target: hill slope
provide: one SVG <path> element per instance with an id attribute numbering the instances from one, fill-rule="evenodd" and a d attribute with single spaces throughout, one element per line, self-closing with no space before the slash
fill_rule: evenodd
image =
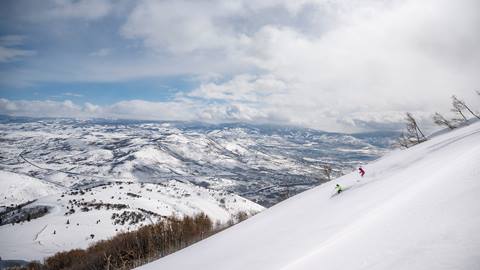
<path id="1" fill-rule="evenodd" d="M 191 216 L 200 212 L 207 214 L 214 222 L 225 223 L 239 212 L 253 214 L 265 208 L 239 196 L 234 194 L 204 188 L 188 183 L 184 183 L 173 180 L 159 184 L 146 184 L 118 182 L 83 190 L 71 190 L 42 197 L 18 210 L 2 213 L 0 210 L 0 224 L 7 223 L 0 227 L 0 256 L 4 259 L 18 259 L 39 260 L 59 252 L 79 248 L 86 248 L 96 241 L 107 239 L 123 231 L 135 230 L 143 225 L 154 223 L 168 216 Z M 38 214 L 42 217 L 16 222 L 13 226 L 11 221 L 19 218 L 23 213 Z"/>
<path id="2" fill-rule="evenodd" d="M 334 269 L 480 269 L 480 192 L 480 121 L 469 126 L 441 135 L 408 150 L 396 151 L 365 167 L 367 174 L 362 179 L 354 173 L 347 175 L 291 198 L 234 227 L 181 251 L 139 268 L 143 270 L 154 269 L 249 269 L 274 270 Z M 343 194 L 331 197 L 336 183 L 349 187 Z"/>
<path id="3" fill-rule="evenodd" d="M 52 184 L 43 182 L 38 179 L 24 175 L 0 170 L 0 212 L 3 207 L 8 206 L 12 204 L 18 204 L 27 202 L 27 201 L 36 199 L 41 197 L 60 192 L 62 189 Z"/>

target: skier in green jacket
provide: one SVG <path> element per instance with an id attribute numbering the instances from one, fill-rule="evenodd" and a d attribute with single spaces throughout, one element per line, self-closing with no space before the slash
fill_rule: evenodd
<path id="1" fill-rule="evenodd" d="M 337 183 L 335 189 L 337 190 L 337 194 L 339 194 L 343 191 L 342 187 L 338 184 Z"/>

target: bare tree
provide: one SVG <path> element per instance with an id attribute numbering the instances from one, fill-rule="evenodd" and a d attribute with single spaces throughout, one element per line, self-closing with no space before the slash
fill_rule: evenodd
<path id="1" fill-rule="evenodd" d="M 331 179 L 331 177 L 333 170 L 331 166 L 327 164 L 326 164 L 322 166 L 322 170 L 323 174 L 328 181 L 332 180 Z"/>
<path id="2" fill-rule="evenodd" d="M 449 128 L 449 129 L 453 129 L 457 127 L 452 123 L 452 122 L 448 120 L 440 114 L 441 113 L 436 112 L 433 117 L 433 119 L 434 123 L 440 126 L 445 126 Z"/>
<path id="3" fill-rule="evenodd" d="M 411 146 L 412 144 L 409 139 L 407 135 L 403 132 L 402 132 L 398 139 L 397 138 L 396 144 L 402 148 L 407 148 Z"/>
<path id="4" fill-rule="evenodd" d="M 454 96 L 451 98 L 455 97 L 456 100 L 458 104 L 456 105 L 459 106 L 461 108 L 466 110 L 475 117 L 479 119 L 480 119 L 480 116 L 468 107 L 464 101 L 459 99 Z"/>
<path id="5" fill-rule="evenodd" d="M 427 140 L 426 137 L 419 127 L 417 122 L 411 113 L 407 112 L 406 114 L 406 118 L 405 119 L 407 123 L 406 122 L 407 135 L 410 139 L 412 137 L 414 138 L 416 143 L 420 143 Z"/>
<path id="6" fill-rule="evenodd" d="M 415 146 L 413 145 L 418 144 L 416 137 L 410 136 L 407 133 L 403 132 L 402 132 L 399 137 L 398 136 L 396 143 L 394 144 L 398 146 L 401 148 L 408 148 L 411 146 Z"/>
<path id="7" fill-rule="evenodd" d="M 397 145 L 403 148 L 407 148 L 422 142 L 426 141 L 427 139 L 424 134 L 420 129 L 415 119 L 412 114 L 407 112 L 406 115 L 405 122 L 406 120 L 406 132 L 402 132 L 400 136 L 398 138 L 396 142 Z"/>
<path id="8" fill-rule="evenodd" d="M 457 118 L 454 118 L 453 121 L 457 123 L 462 123 L 467 121 L 468 120 L 462 111 L 466 108 L 462 105 L 464 104 L 454 95 L 452 97 L 452 107 L 454 107 L 450 110 L 453 112 L 457 115 Z"/>

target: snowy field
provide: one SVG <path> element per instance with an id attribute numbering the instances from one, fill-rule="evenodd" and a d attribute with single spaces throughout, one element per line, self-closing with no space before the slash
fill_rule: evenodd
<path id="1" fill-rule="evenodd" d="M 397 150 L 364 167 L 367 173 L 362 179 L 355 173 L 349 174 L 293 197 L 270 208 L 252 218 L 201 242 L 138 269 L 145 270 L 153 269 L 178 270 L 196 269 L 263 270 L 302 270 L 313 269 L 340 270 L 369 269 L 396 270 L 455 269 L 475 270 L 480 268 L 480 133 L 480 121 L 469 126 L 435 137 L 426 142 L 406 150 Z M 346 189 L 343 193 L 332 197 L 337 182 Z"/>

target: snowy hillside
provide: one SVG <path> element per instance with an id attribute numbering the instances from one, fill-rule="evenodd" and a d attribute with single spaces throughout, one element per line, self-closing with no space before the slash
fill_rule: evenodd
<path id="1" fill-rule="evenodd" d="M 426 142 L 406 150 L 398 150 L 364 167 L 367 173 L 362 179 L 354 173 L 347 175 L 291 198 L 236 226 L 181 251 L 139 268 L 143 270 L 154 269 L 176 270 L 199 269 L 299 270 L 314 269 L 340 270 L 371 269 L 419 269 L 480 269 L 480 161 L 480 121 L 469 126 L 433 138 Z M 347 188 L 341 195 L 332 196 L 336 182 Z"/>
<path id="2" fill-rule="evenodd" d="M 33 215 L 37 208 L 42 215 L 44 209 L 48 210 L 47 214 L 38 218 L 19 223 L 0 226 L 0 256 L 4 259 L 17 259 L 38 260 L 60 251 L 69 250 L 76 248 L 86 248 L 90 244 L 99 240 L 106 239 L 122 231 L 134 230 L 144 224 L 151 224 L 167 216 L 176 216 L 193 215 L 204 211 L 214 222 L 225 223 L 240 211 L 251 214 L 262 211 L 263 207 L 236 195 L 207 189 L 188 183 L 183 183 L 176 181 L 170 181 L 160 184 L 146 184 L 118 182 L 83 190 L 72 190 L 61 193 L 43 197 L 21 209 Z"/>
<path id="3" fill-rule="evenodd" d="M 0 207 L 2 207 L 19 204 L 45 196 L 60 192 L 62 189 L 54 185 L 49 183 L 45 183 L 36 179 L 28 176 L 10 172 L 0 171 Z"/>

